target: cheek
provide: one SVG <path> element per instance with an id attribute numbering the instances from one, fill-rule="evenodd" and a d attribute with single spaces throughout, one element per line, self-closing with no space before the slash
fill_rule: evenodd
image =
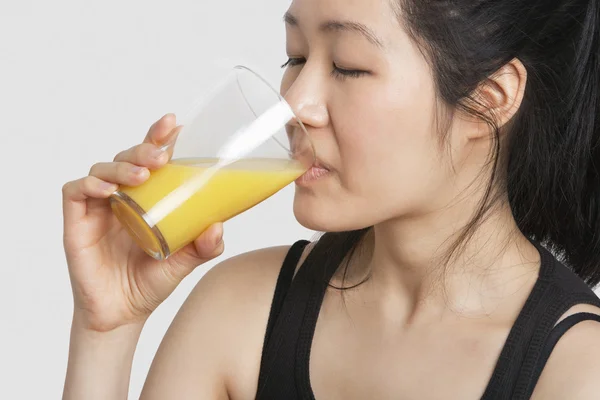
<path id="1" fill-rule="evenodd" d="M 337 135 L 343 174 L 342 181 L 349 190 L 361 195 L 386 193 L 392 195 L 396 192 L 406 193 L 407 189 L 416 192 L 438 161 L 439 155 L 434 126 L 434 103 L 432 91 L 424 85 L 397 85 L 383 84 L 368 90 L 364 88 L 355 96 L 348 94 L 339 100 L 335 107 L 338 116 L 332 115 Z"/>

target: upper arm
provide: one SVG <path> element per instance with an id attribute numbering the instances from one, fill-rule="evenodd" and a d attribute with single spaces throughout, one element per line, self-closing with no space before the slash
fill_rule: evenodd
<path id="1" fill-rule="evenodd" d="M 263 341 L 271 303 L 278 273 L 289 247 L 277 247 L 244 254 L 227 260 L 208 271 L 195 287 L 172 322 L 157 352 L 146 381 L 141 399 L 206 399 L 253 398 L 256 390 Z"/>
<path id="2" fill-rule="evenodd" d="M 532 396 L 533 400 L 539 399 L 550 400 L 554 399 L 559 400 L 567 399 L 572 400 L 594 400 L 600 398 L 600 344 L 600 322 L 592 320 L 581 322 L 569 329 L 558 342 L 550 356 Z M 591 312 L 600 314 L 597 308 L 590 306 L 578 306 L 578 311 Z"/>

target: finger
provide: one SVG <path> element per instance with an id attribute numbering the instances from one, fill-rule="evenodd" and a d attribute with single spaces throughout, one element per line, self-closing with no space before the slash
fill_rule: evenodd
<path id="1" fill-rule="evenodd" d="M 178 274 L 182 279 L 194 270 L 197 266 L 201 265 L 218 257 L 223 254 L 225 247 L 224 240 L 221 240 L 217 246 L 213 247 L 213 251 L 208 252 L 204 249 L 202 250 L 198 250 L 197 241 L 193 242 L 188 245 L 175 254 L 172 258 L 172 261 L 175 261 L 179 268 L 180 273 Z"/>
<path id="2" fill-rule="evenodd" d="M 171 113 L 165 115 L 153 124 L 150 128 L 144 140 L 145 143 L 150 143 L 161 146 L 165 144 L 171 132 L 176 126 L 176 116 Z"/>
<path id="3" fill-rule="evenodd" d="M 196 267 L 221 255 L 224 251 L 223 230 L 222 224 L 218 223 L 213 225 L 198 238 L 194 241 L 176 253 L 170 259 L 169 265 L 171 269 L 170 274 L 180 280 L 184 278 L 192 272 Z"/>
<path id="4" fill-rule="evenodd" d="M 174 261 L 177 261 L 177 264 L 182 265 L 186 270 L 190 270 L 201 264 L 218 256 L 222 253 L 223 245 L 223 228 L 222 223 L 218 223 L 212 225 L 190 244 L 180 251 L 173 255 Z"/>
<path id="5" fill-rule="evenodd" d="M 150 176 L 150 172 L 148 168 L 126 162 L 108 162 L 106 163 L 96 163 L 90 170 L 89 175 L 97 178 L 106 182 L 114 183 L 119 185 L 134 186 L 138 186 L 147 180 Z"/>
<path id="6" fill-rule="evenodd" d="M 63 209 L 66 223 L 72 220 L 76 221 L 83 217 L 87 213 L 86 200 L 89 198 L 106 199 L 119 188 L 116 184 L 104 181 L 93 176 L 89 176 L 70 182 L 64 185 L 62 190 L 63 194 Z"/>
<path id="7" fill-rule="evenodd" d="M 211 226 L 193 242 L 198 258 L 205 260 L 208 260 L 214 258 L 222 253 L 223 249 L 223 223 L 216 223 Z"/>
<path id="8" fill-rule="evenodd" d="M 89 176 L 70 182 L 63 186 L 63 198 L 67 201 L 83 201 L 89 198 L 108 198 L 119 187 L 115 183 L 107 182 L 93 176 Z"/>
<path id="9" fill-rule="evenodd" d="M 169 161 L 170 154 L 154 144 L 148 143 L 142 143 L 142 144 L 134 146 L 126 150 L 121 152 L 115 156 L 114 161 L 119 162 L 126 162 L 151 169 L 153 170 L 161 167 Z"/>
<path id="10" fill-rule="evenodd" d="M 169 154 L 169 160 L 173 155 L 174 146 L 183 127 L 182 125 L 178 125 L 168 134 L 165 140 L 165 143 L 160 147 Z"/>

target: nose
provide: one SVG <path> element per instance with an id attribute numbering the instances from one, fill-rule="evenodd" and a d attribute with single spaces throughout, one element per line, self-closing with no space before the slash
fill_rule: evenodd
<path id="1" fill-rule="evenodd" d="M 324 82 L 320 82 L 319 75 L 316 71 L 311 72 L 307 65 L 293 81 L 291 84 L 284 85 L 288 87 L 284 94 L 284 97 L 294 112 L 297 118 L 308 128 L 322 128 L 328 125 L 330 121 L 327 106 L 325 88 Z"/>

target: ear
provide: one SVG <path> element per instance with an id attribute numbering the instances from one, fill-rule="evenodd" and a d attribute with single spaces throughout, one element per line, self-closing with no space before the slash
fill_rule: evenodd
<path id="1" fill-rule="evenodd" d="M 476 101 L 474 108 L 487 117 L 496 122 L 499 128 L 505 126 L 515 115 L 521 106 L 525 90 L 527 79 L 527 70 L 520 60 L 513 59 L 502 67 L 479 86 L 473 96 Z M 477 126 L 470 130 L 469 135 L 469 139 L 475 139 L 483 137 L 488 137 L 489 131 L 487 124 L 482 124 L 479 118 Z"/>

